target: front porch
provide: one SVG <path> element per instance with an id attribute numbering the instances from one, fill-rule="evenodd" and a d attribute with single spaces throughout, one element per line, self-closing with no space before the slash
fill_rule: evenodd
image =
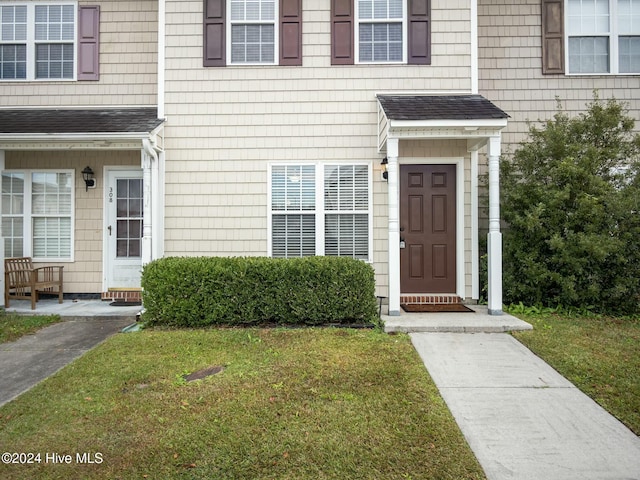
<path id="1" fill-rule="evenodd" d="M 143 265 L 162 255 L 163 143 L 163 119 L 157 118 L 157 108 L 137 108 L 35 109 L 2 109 L 0 119 L 0 169 L 3 179 L 3 252 L 5 257 L 32 257 L 35 265 L 63 265 L 65 274 L 64 293 L 74 295 L 93 294 L 112 301 L 139 301 L 140 273 Z M 0 281 L 4 281 L 4 275 L 0 271 Z"/>
<path id="2" fill-rule="evenodd" d="M 388 292 L 390 316 L 400 316 L 401 297 L 409 294 L 427 298 L 439 294 L 471 301 L 479 300 L 479 227 L 478 223 L 480 150 L 486 147 L 489 171 L 488 297 L 488 315 L 502 315 L 502 243 L 499 208 L 499 161 L 501 150 L 501 131 L 507 124 L 508 115 L 480 95 L 390 95 L 378 94 L 378 148 L 385 156 L 388 202 Z M 444 141 L 450 145 L 446 156 L 434 154 L 428 146 L 443 145 Z M 406 153 L 405 145 L 423 145 Z M 411 235 L 412 242 L 405 241 Z"/>

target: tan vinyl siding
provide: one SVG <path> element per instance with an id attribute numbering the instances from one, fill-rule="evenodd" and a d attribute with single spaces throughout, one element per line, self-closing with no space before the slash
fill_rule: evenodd
<path id="1" fill-rule="evenodd" d="M 78 5 L 100 5 L 100 81 L 34 81 L 28 82 L 0 81 L 0 106 L 105 106 L 122 105 L 126 106 L 153 105 L 157 104 L 157 40 L 158 2 L 150 0 L 131 1 L 119 0 L 100 1 L 92 0 L 81 0 Z"/>
<path id="2" fill-rule="evenodd" d="M 270 162 L 371 162 L 373 166 L 373 257 L 379 288 L 387 289 L 387 187 L 380 177 L 380 162 L 385 154 L 377 151 L 378 122 L 376 92 L 445 92 L 470 90 L 470 2 L 466 0 L 433 0 L 432 5 L 432 64 L 428 66 L 402 65 L 368 65 L 330 66 L 330 2 L 303 0 L 303 67 L 253 66 L 202 67 L 202 1 L 167 1 L 166 143 L 165 254 L 170 255 L 267 255 L 267 224 L 268 166 Z"/>
<path id="3" fill-rule="evenodd" d="M 140 151 L 119 151 L 115 152 L 99 151 L 58 151 L 6 151 L 5 156 L 5 170 L 42 170 L 73 169 L 75 173 L 75 204 L 74 261 L 56 263 L 64 266 L 64 293 L 97 293 L 102 291 L 104 207 L 103 202 L 104 182 L 103 165 L 130 165 L 134 168 L 140 168 Z M 86 191 L 81 172 L 88 164 L 94 170 L 97 183 L 96 188 Z"/>
<path id="4" fill-rule="evenodd" d="M 479 0 L 478 12 L 479 38 L 479 92 L 512 116 L 503 134 L 503 151 L 516 148 L 528 130 L 527 121 L 535 122 L 551 118 L 556 111 L 556 97 L 560 99 L 564 111 L 571 113 L 584 111 L 586 103 L 593 99 L 593 90 L 597 90 L 601 99 L 614 97 L 627 103 L 631 114 L 636 120 L 640 121 L 640 75 L 542 75 L 541 0 Z"/>

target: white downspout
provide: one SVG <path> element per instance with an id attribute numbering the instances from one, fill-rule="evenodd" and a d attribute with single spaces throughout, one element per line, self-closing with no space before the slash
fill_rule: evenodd
<path id="1" fill-rule="evenodd" d="M 142 265 L 145 265 L 155 258 L 154 253 L 157 249 L 153 246 L 158 242 L 154 234 L 157 229 L 154 220 L 154 213 L 158 208 L 156 199 L 158 188 L 158 148 L 154 140 L 147 139 L 143 139 L 143 152 L 142 157 L 143 179 L 143 227 L 142 250 Z"/>
<path id="2" fill-rule="evenodd" d="M 471 24 L 470 54 L 471 54 L 470 62 L 471 76 L 471 94 L 478 94 L 479 90 L 479 74 L 478 69 L 479 65 L 478 54 L 478 7 L 477 0 L 471 0 L 470 20 Z"/>
<path id="3" fill-rule="evenodd" d="M 164 119 L 165 115 L 165 110 L 164 106 L 165 102 L 165 56 L 166 14 L 166 7 L 165 0 L 159 0 L 158 5 L 158 50 L 157 54 L 158 58 L 157 65 L 157 114 L 159 119 Z"/>

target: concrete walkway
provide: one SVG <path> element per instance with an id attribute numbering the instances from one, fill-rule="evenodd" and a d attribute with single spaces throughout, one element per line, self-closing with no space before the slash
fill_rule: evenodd
<path id="1" fill-rule="evenodd" d="M 504 333 L 411 333 L 411 340 L 485 472 L 489 480 L 615 480 L 640 479 L 640 439 L 622 424 L 511 336 Z"/>
<path id="2" fill-rule="evenodd" d="M 36 310 L 32 312 L 29 301 L 14 301 L 6 311 L 33 314 L 60 314 L 64 321 L 44 328 L 31 335 L 25 336 L 14 342 L 0 344 L 0 406 L 12 400 L 62 368 L 121 329 L 135 322 L 140 307 L 110 307 L 108 302 L 94 301 L 66 301 L 59 305 L 56 300 L 40 300 Z"/>

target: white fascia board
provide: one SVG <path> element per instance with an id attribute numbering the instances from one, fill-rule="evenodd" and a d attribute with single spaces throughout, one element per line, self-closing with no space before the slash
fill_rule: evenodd
<path id="1" fill-rule="evenodd" d="M 389 120 L 389 128 L 394 129 L 435 129 L 439 128 L 464 129 L 487 128 L 503 128 L 507 126 L 507 118 L 502 119 L 487 119 L 453 120 Z"/>
<path id="2" fill-rule="evenodd" d="M 125 132 L 121 133 L 69 133 L 61 134 L 39 133 L 24 133 L 0 134 L 0 141 L 6 140 L 9 141 L 87 141 L 112 140 L 116 141 L 121 140 L 141 140 L 150 136 L 150 132 Z"/>

